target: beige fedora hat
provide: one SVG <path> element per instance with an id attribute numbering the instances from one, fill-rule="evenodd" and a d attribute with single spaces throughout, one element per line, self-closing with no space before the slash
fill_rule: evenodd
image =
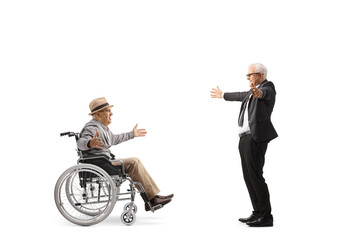
<path id="1" fill-rule="evenodd" d="M 89 106 L 91 113 L 89 113 L 89 115 L 93 115 L 93 114 L 102 110 L 106 108 L 110 108 L 114 106 L 109 104 L 105 98 L 104 97 L 100 97 L 102 98 L 93 99 L 89 105 Z"/>

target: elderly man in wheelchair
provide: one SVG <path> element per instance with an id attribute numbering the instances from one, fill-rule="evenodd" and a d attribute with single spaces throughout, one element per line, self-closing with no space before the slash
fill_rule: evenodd
<path id="1" fill-rule="evenodd" d="M 106 218 L 111 212 L 116 202 L 122 200 L 131 200 L 124 207 L 124 211 L 121 216 L 122 222 L 127 225 L 134 223 L 136 218 L 137 207 L 134 203 L 135 193 L 139 192 L 145 203 L 145 210 L 154 212 L 170 202 L 174 195 L 162 196 L 158 195 L 159 189 L 139 159 L 133 158 L 118 159 L 110 152 L 109 148 L 113 145 L 138 137 L 146 136 L 146 129 L 138 129 L 136 125 L 131 132 L 119 134 L 114 134 L 109 130 L 108 126 L 111 122 L 112 113 L 110 109 L 114 105 L 109 105 L 104 97 L 93 100 L 89 106 L 93 118 L 84 127 L 80 133 L 67 132 L 60 135 L 63 136 L 75 137 L 78 149 L 77 150 L 79 157 L 78 164 L 68 169 L 61 175 L 56 184 L 54 195 L 56 204 L 61 214 L 69 221 L 79 225 L 92 225 L 100 222 Z M 120 191 L 121 187 L 124 182 L 129 182 L 129 188 L 125 193 Z M 130 194 L 130 197 L 123 197 Z"/>

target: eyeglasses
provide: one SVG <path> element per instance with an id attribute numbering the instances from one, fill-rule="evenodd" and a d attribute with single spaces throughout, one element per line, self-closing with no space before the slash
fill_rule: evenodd
<path id="1" fill-rule="evenodd" d="M 258 74 L 260 74 L 260 72 L 256 73 L 251 73 L 246 75 L 246 77 L 251 77 L 251 75 Z"/>
<path id="2" fill-rule="evenodd" d="M 98 112 L 106 112 L 111 113 L 113 111 L 109 110 L 103 110 Z"/>

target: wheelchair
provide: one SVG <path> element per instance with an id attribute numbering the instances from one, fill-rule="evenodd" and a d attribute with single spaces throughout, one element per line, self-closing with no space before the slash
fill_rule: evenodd
<path id="1" fill-rule="evenodd" d="M 145 203 L 149 205 L 151 211 L 153 212 L 163 207 L 162 205 L 152 206 L 147 196 L 141 183 L 133 182 L 124 170 L 124 163 L 120 166 L 113 166 L 106 155 L 102 156 L 97 156 L 85 157 L 80 149 L 76 149 L 79 158 L 76 165 L 69 168 L 62 173 L 56 183 L 54 191 L 54 195 L 55 203 L 60 213 L 69 221 L 75 224 L 83 226 L 88 226 L 96 224 L 102 221 L 108 217 L 112 211 L 117 201 L 131 200 L 125 204 L 120 219 L 126 225 L 132 225 L 136 219 L 137 207 L 134 202 L 136 193 L 140 193 Z M 69 132 L 64 132 L 59 135 L 62 136 L 75 137 L 76 142 L 80 138 L 79 133 Z M 125 192 L 120 191 L 121 187 L 125 182 L 129 182 L 129 189 Z M 137 185 L 140 190 L 136 189 Z"/>

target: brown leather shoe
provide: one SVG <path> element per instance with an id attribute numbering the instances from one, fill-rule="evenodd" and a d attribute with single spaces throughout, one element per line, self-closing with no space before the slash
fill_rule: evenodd
<path id="1" fill-rule="evenodd" d="M 155 198 L 166 199 L 170 199 L 174 197 L 174 194 L 171 194 L 166 196 L 156 195 Z"/>
<path id="2" fill-rule="evenodd" d="M 172 201 L 170 200 L 172 199 L 163 199 L 155 197 L 154 198 L 150 200 L 150 202 L 153 207 L 160 204 L 163 206 Z M 146 211 L 150 211 L 151 210 L 148 204 L 146 202 L 145 205 L 145 209 Z"/>

